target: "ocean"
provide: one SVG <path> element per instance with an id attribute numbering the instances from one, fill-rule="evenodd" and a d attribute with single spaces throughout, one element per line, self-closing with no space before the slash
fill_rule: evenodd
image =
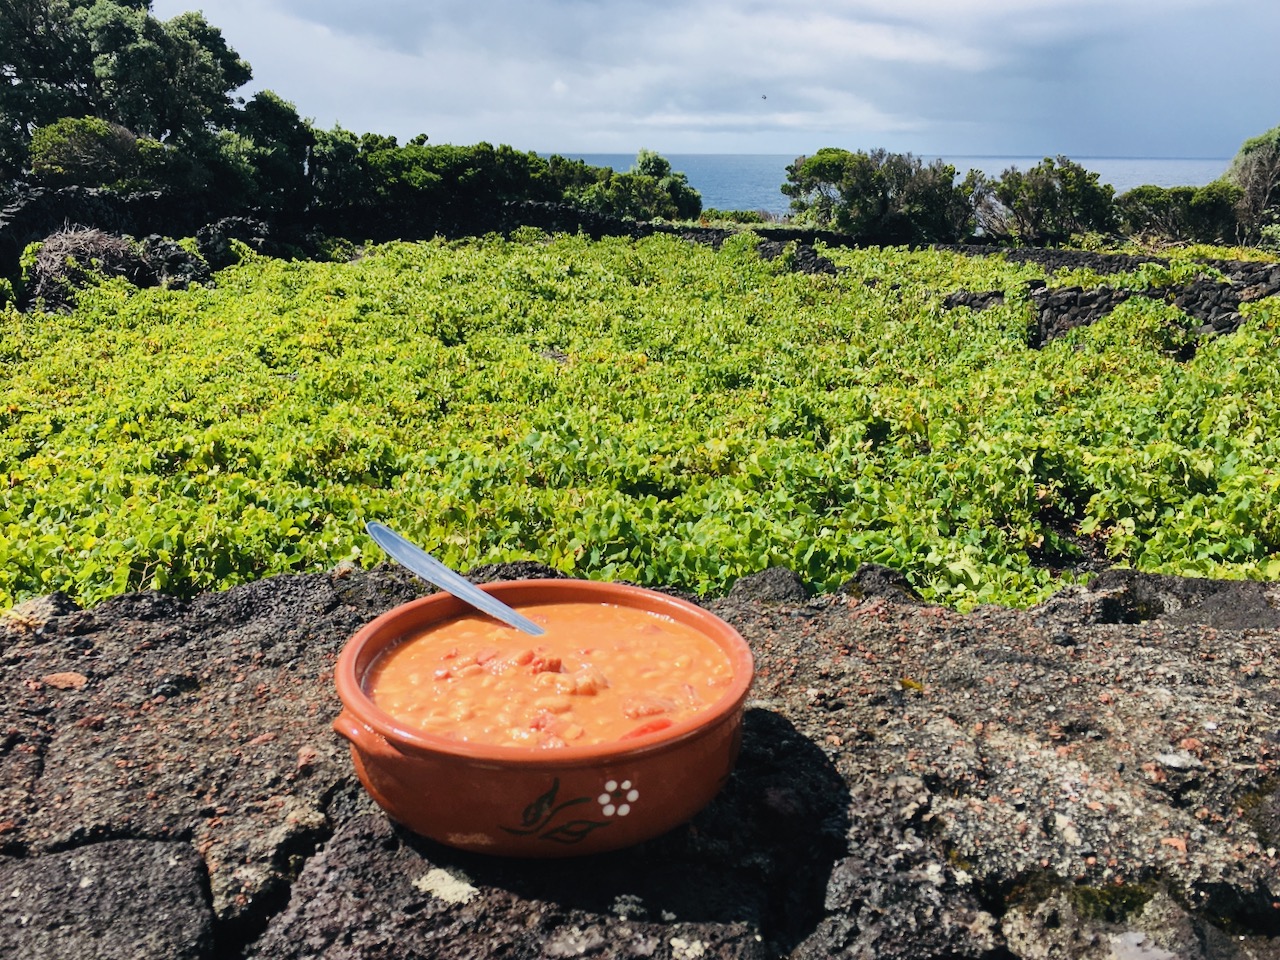
<path id="1" fill-rule="evenodd" d="M 674 170 L 685 173 L 690 185 L 700 192 L 704 208 L 761 211 L 780 216 L 788 212 L 790 199 L 781 193 L 780 187 L 786 180 L 786 168 L 797 158 L 790 155 L 762 154 L 664 154 Z M 1230 158 L 1085 158 L 1069 157 L 1072 161 L 1098 174 L 1100 182 L 1111 185 L 1118 195 L 1140 185 L 1173 186 L 1201 186 L 1220 178 L 1230 163 Z M 1043 157 L 985 156 L 943 156 L 962 175 L 972 168 L 997 178 L 1010 167 L 1026 170 L 1041 162 Z M 630 170 L 635 160 L 635 154 L 585 154 L 567 153 L 563 156 L 622 171 Z M 935 157 L 918 154 L 926 163 Z"/>

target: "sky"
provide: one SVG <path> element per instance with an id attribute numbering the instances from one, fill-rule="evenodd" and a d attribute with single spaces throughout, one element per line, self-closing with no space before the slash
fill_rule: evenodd
<path id="1" fill-rule="evenodd" d="M 546 153 L 710 153 L 811 154 L 823 146 L 914 153 L 919 156 L 1013 156 L 1230 158 L 1244 140 L 1280 125 L 1280 59 L 1273 51 L 1280 32 L 1280 3 L 1271 0 L 638 0 L 152 0 L 152 14 L 162 20 L 196 9 L 253 68 L 254 79 L 238 95 L 269 88 L 315 126 L 396 136 L 401 143 L 422 132 L 435 144 L 499 144 Z"/>

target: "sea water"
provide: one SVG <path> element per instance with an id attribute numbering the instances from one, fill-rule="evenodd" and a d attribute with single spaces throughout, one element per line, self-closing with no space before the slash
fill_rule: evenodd
<path id="1" fill-rule="evenodd" d="M 704 209 L 762 211 L 779 217 L 788 213 L 790 198 L 781 193 L 781 185 L 786 182 L 786 169 L 797 157 L 779 154 L 663 154 L 674 170 L 685 174 L 690 185 L 701 194 Z M 1117 195 L 1141 185 L 1171 186 L 1202 186 L 1219 178 L 1231 163 L 1229 158 L 1068 158 L 1100 176 L 1098 181 L 1112 186 Z M 972 168 L 998 179 L 1009 167 L 1025 171 L 1041 162 L 1044 157 L 986 156 L 943 156 L 943 160 L 952 165 L 961 177 Z M 622 172 L 633 168 L 635 154 L 562 154 L 567 157 Z M 926 164 L 936 158 L 917 154 Z"/>

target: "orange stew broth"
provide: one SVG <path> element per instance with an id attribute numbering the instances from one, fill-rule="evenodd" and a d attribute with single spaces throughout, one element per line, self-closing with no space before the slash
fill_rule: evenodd
<path id="1" fill-rule="evenodd" d="M 450 620 L 408 638 L 382 653 L 370 667 L 363 686 L 377 707 L 404 724 L 446 738 L 493 745 L 558 749 L 621 740 L 660 730 L 709 708 L 727 690 L 733 675 L 728 655 L 710 638 L 688 625 L 655 613 L 615 604 L 569 602 L 524 606 L 520 611 L 547 630 L 535 638 L 478 615 Z"/>

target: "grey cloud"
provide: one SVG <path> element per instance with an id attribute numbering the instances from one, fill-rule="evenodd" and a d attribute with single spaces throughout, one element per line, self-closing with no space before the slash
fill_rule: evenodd
<path id="1" fill-rule="evenodd" d="M 806 152 L 823 145 L 910 150 L 922 154 L 1229 155 L 1243 138 L 1278 124 L 1272 92 L 1276 75 L 1270 48 L 1280 25 L 1280 7 L 1267 0 L 825 0 L 663 0 L 641 4 L 616 0 L 368 0 L 208 0 L 205 13 L 253 63 L 256 75 L 309 116 L 337 117 L 346 128 L 410 135 L 425 130 L 434 140 L 506 142 L 523 149 L 633 150 L 641 144 L 674 152 Z M 260 29 L 237 40 L 236 22 L 282 13 L 299 23 L 298 37 L 264 38 Z M 295 48 L 303 36 L 324 47 L 325 58 L 309 57 Z M 158 8 L 182 8 L 180 0 L 154 0 Z"/>

